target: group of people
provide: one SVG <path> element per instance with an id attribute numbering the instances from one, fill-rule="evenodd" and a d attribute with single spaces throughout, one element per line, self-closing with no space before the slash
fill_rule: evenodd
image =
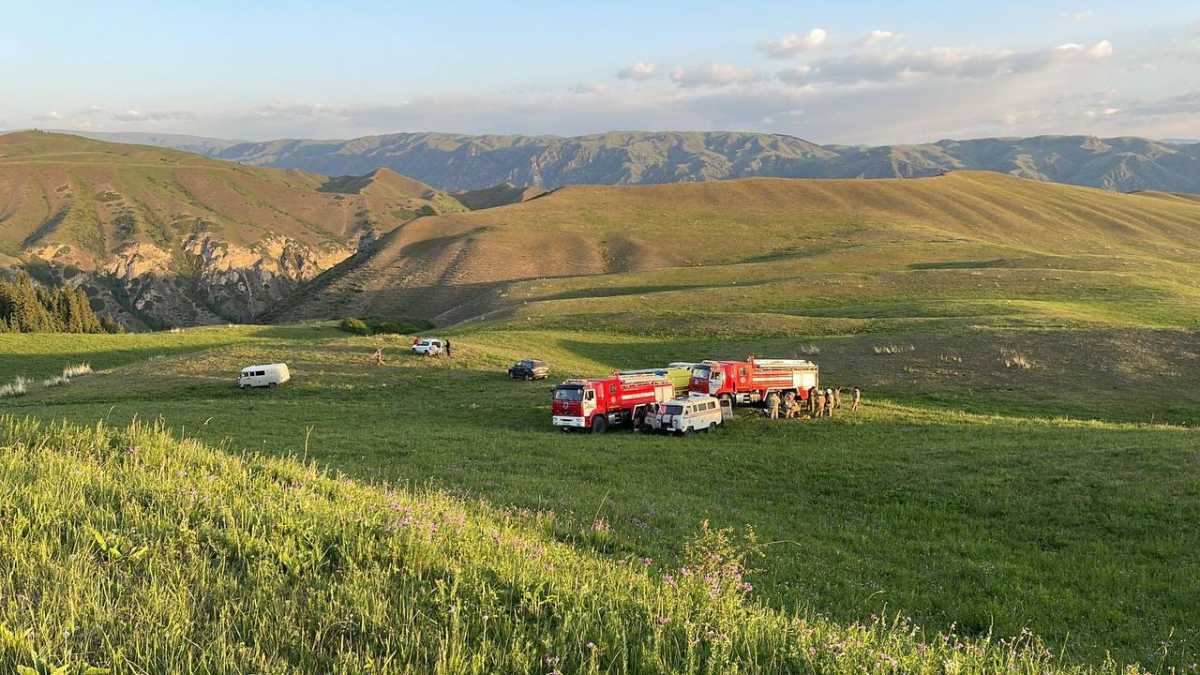
<path id="1" fill-rule="evenodd" d="M 781 398 L 777 392 L 770 392 L 766 400 L 767 414 L 772 419 L 778 419 L 781 415 L 785 418 L 797 418 L 806 415 L 812 418 L 825 417 L 832 417 L 835 410 L 840 410 L 843 405 L 842 387 L 825 389 L 813 387 L 808 390 L 806 398 L 798 398 L 794 392 L 786 392 Z M 856 387 L 851 390 L 850 412 L 858 411 L 861 402 L 861 390 Z"/>

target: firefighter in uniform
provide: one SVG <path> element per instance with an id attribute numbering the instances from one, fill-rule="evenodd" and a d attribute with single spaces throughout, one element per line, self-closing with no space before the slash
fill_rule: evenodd
<path id="1" fill-rule="evenodd" d="M 840 410 L 842 403 L 842 387 L 834 388 L 834 408 Z"/>
<path id="2" fill-rule="evenodd" d="M 375 364 L 379 366 L 385 365 L 384 364 L 383 348 L 379 347 L 375 352 L 372 358 Z"/>
<path id="3" fill-rule="evenodd" d="M 783 398 L 782 405 L 783 415 L 785 419 L 790 419 L 797 415 L 798 409 L 794 391 L 787 391 Z"/>
<path id="4" fill-rule="evenodd" d="M 813 397 L 814 405 L 814 410 L 813 417 L 818 418 L 822 416 L 826 404 L 824 391 L 818 389 Z"/>
<path id="5" fill-rule="evenodd" d="M 769 394 L 766 400 L 769 415 L 770 419 L 778 419 L 778 416 L 780 404 L 780 400 L 778 394 L 772 390 Z"/>
<path id="6" fill-rule="evenodd" d="M 834 394 L 832 388 L 826 388 L 825 413 L 825 417 L 833 417 L 834 401 Z"/>
<path id="7" fill-rule="evenodd" d="M 818 399 L 818 389 L 814 386 L 809 388 L 808 393 L 808 400 L 807 402 L 810 416 L 814 418 L 818 416 L 819 408 L 817 407 Z"/>
<path id="8" fill-rule="evenodd" d="M 860 405 L 861 399 L 861 392 L 859 388 L 855 387 L 852 392 L 852 400 L 851 411 L 853 412 L 858 410 Z"/>

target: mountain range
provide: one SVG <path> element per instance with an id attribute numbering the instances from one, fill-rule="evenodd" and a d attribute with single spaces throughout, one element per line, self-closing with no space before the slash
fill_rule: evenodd
<path id="1" fill-rule="evenodd" d="M 327 175 L 359 175 L 384 167 L 446 191 L 480 190 L 501 184 L 549 189 L 573 184 L 650 184 L 750 177 L 833 178 L 874 178 L 930 176 L 953 170 L 988 170 L 1032 179 L 1102 188 L 1122 192 L 1149 190 L 1200 193 L 1200 143 L 1126 137 L 1105 139 L 1088 136 L 1049 136 L 940 141 L 926 144 L 877 146 L 821 145 L 788 135 L 734 132 L 615 132 L 577 137 L 424 133 L 401 133 L 342 140 L 282 140 L 243 143 L 209 138 L 146 134 L 95 134 L 104 140 L 142 143 L 182 149 L 255 166 L 295 169 Z"/>

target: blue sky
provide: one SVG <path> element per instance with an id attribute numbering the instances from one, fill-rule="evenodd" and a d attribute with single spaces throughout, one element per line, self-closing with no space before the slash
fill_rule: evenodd
<path id="1" fill-rule="evenodd" d="M 342 137 L 401 131 L 580 134 L 616 129 L 736 129 L 788 133 L 821 142 L 871 143 L 914 142 L 947 137 L 1068 133 L 1200 137 L 1200 3 L 1175 1 L 1107 2 L 774 2 L 608 3 L 188 2 L 31 3 L 2 0 L 0 4 L 0 129 L 29 127 L 189 133 L 233 138 Z"/>

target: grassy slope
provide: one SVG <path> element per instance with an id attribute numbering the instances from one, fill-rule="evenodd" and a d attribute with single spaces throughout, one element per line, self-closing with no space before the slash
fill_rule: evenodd
<path id="1" fill-rule="evenodd" d="M 334 273 L 340 280 L 278 312 L 281 318 L 323 318 L 333 314 L 411 314 L 452 322 L 566 295 L 586 295 L 610 285 L 626 306 L 647 292 L 752 283 L 776 283 L 739 311 L 802 313 L 812 304 L 852 308 L 845 295 L 857 295 L 879 302 L 937 302 L 958 298 L 981 267 L 988 287 L 962 299 L 1001 298 L 1041 301 L 1086 301 L 1091 286 L 1131 303 L 1147 299 L 1194 304 L 1200 206 L 1192 202 L 1040 183 L 995 174 L 961 173 L 926 180 L 814 181 L 766 179 L 634 187 L 569 187 L 532 201 L 494 209 L 418 220 L 390 234 L 372 258 L 353 261 Z M 728 311 L 730 293 L 745 295 L 745 289 L 724 289 L 709 304 Z M 829 285 L 845 286 L 827 294 Z"/>
<path id="2" fill-rule="evenodd" d="M 1196 369 L 1181 367 L 1193 338 L 1178 331 L 1114 330 L 1058 334 L 1075 342 L 1067 349 L 1050 338 L 1030 351 L 1039 366 L 1031 371 L 1006 369 L 990 334 L 966 333 L 927 342 L 925 333 L 812 337 L 829 382 L 867 385 L 868 409 L 821 424 L 774 425 L 745 417 L 725 433 L 683 440 L 620 434 L 599 438 L 560 435 L 549 429 L 546 385 L 505 382 L 500 372 L 511 359 L 533 353 L 551 360 L 557 377 L 701 356 L 736 356 L 749 351 L 776 354 L 803 346 L 793 338 L 606 334 L 582 332 L 482 329 L 459 333 L 453 364 L 403 357 L 404 338 L 350 338 L 320 327 L 246 327 L 143 336 L 45 337 L 0 336 L 0 371 L 44 377 L 74 359 L 116 369 L 0 404 L 8 413 L 86 422 L 161 418 L 190 436 L 274 455 L 303 455 L 367 480 L 441 487 L 491 504 L 554 512 L 552 536 L 588 548 L 579 535 L 598 513 L 612 523 L 615 535 L 600 550 L 611 557 L 648 556 L 669 567 L 681 564 L 681 543 L 705 517 L 719 526 L 753 524 L 769 547 L 754 597 L 789 612 L 796 607 L 843 623 L 868 620 L 871 613 L 900 611 L 931 630 L 955 627 L 968 636 L 1013 636 L 1030 627 L 1071 662 L 1099 663 L 1109 651 L 1119 660 L 1184 665 L 1194 659 L 1200 522 L 1194 430 L 1048 419 L 1063 414 L 1123 420 L 1171 419 L 1196 425 Z M 229 377 L 244 363 L 280 359 L 291 363 L 296 382 L 275 392 L 234 392 Z M 1108 348 L 1176 369 L 1146 377 L 1139 368 L 1078 370 L 1074 362 L 1055 363 L 1056 355 L 1078 352 L 1081 361 Z M 914 344 L 914 352 L 874 356 L 873 345 Z M 369 366 L 370 354 L 379 344 L 387 348 L 388 366 Z M 1174 400 L 1156 398 L 1165 383 L 1180 394 Z M 1127 396 L 1096 397 L 1112 386 Z M 1046 392 L 1046 384 L 1057 379 L 1067 383 Z"/>
<path id="3" fill-rule="evenodd" d="M 288 237 L 316 247 L 346 245 L 359 231 L 372 227 L 385 231 L 414 216 L 419 208 L 429 205 L 439 211 L 463 210 L 452 197 L 390 172 L 377 181 L 370 177 L 351 195 L 320 191 L 328 179 L 303 172 L 250 168 L 184 153 L 141 146 L 112 144 L 65 135 L 28 132 L 0 135 L 0 252 L 14 257 L 26 249 L 52 244 L 68 244 L 80 250 L 83 259 L 102 259 L 126 242 L 151 242 L 167 249 L 193 232 L 211 232 L 224 241 L 247 246 L 273 234 Z"/>
<path id="4" fill-rule="evenodd" d="M 746 602 L 735 569 L 728 566 L 710 583 L 677 569 L 668 583 L 664 571 L 580 551 L 555 540 L 552 516 L 531 519 L 464 503 L 439 493 L 382 490 L 331 477 L 299 463 L 251 457 L 242 461 L 142 425 L 122 431 L 102 426 L 51 428 L 0 418 L 0 511 L 7 523 L 0 545 L 0 669 L 101 668 L 124 672 L 753 672 L 1067 671 L 1035 642 L 1023 639 L 1015 646 L 924 634 L 900 622 L 842 626 L 823 619 L 795 617 Z"/>

